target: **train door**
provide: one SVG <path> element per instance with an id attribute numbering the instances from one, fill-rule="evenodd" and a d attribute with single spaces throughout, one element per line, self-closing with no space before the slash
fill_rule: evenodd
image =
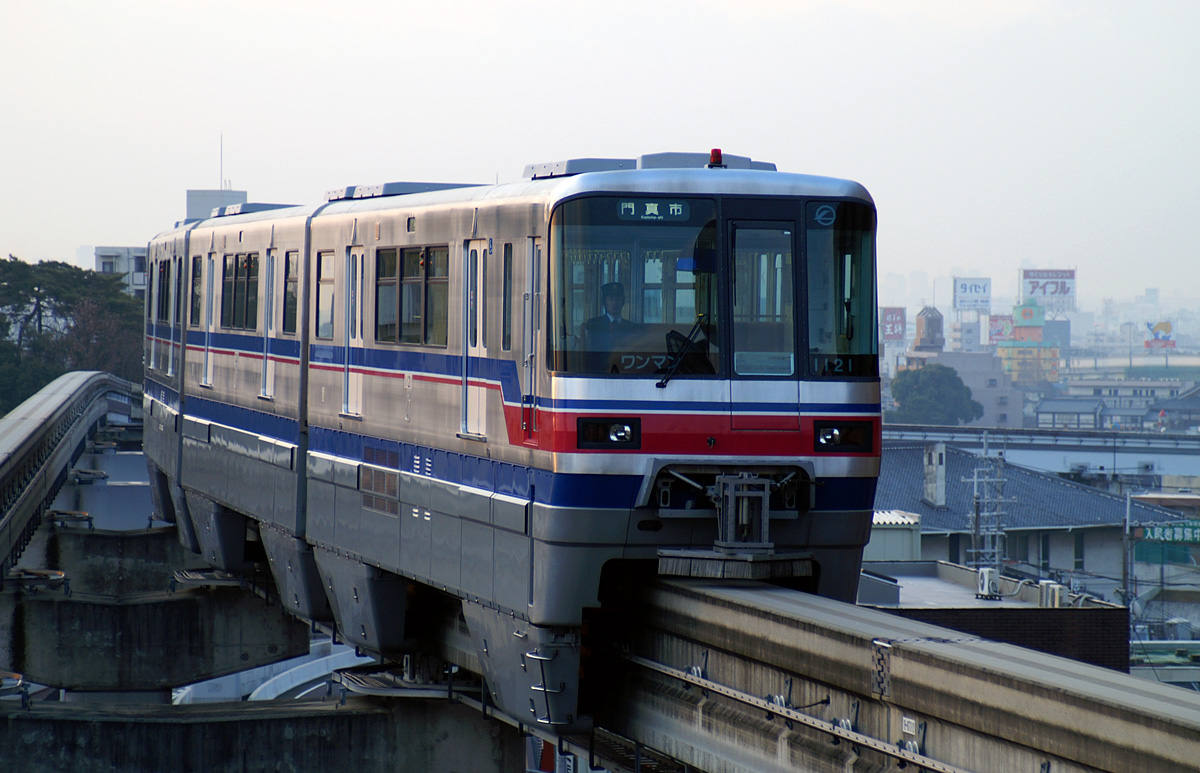
<path id="1" fill-rule="evenodd" d="M 355 416 L 362 415 L 362 377 L 361 363 L 356 367 L 353 360 L 362 354 L 362 275 L 364 263 L 365 251 L 363 247 L 348 247 L 346 251 L 344 278 L 344 319 L 343 396 L 342 413 Z"/>
<path id="2" fill-rule="evenodd" d="M 209 253 L 205 273 L 205 306 L 204 329 L 204 348 L 203 367 L 200 384 L 211 386 L 213 382 L 213 358 L 211 353 L 214 322 L 214 280 L 216 264 L 216 253 Z"/>
<path id="3" fill-rule="evenodd" d="M 730 385 L 731 424 L 732 430 L 799 430 L 795 385 L 798 365 L 795 354 L 795 297 L 794 247 L 796 230 L 794 221 L 747 221 L 729 222 L 731 296 L 733 300 L 731 322 L 733 352 Z"/>
<path id="4" fill-rule="evenodd" d="M 486 420 L 487 386 L 483 381 L 487 356 L 486 333 L 486 271 L 489 248 L 489 240 L 472 240 L 464 244 L 463 317 L 462 421 L 461 432 L 467 436 L 482 438 L 486 436 L 487 424 Z"/>
<path id="5" fill-rule="evenodd" d="M 263 333 L 262 350 L 263 356 L 260 377 L 260 396 L 267 398 L 273 397 L 274 391 L 274 378 L 275 364 L 270 357 L 270 339 L 274 329 L 274 298 L 275 276 L 277 261 L 277 250 L 269 249 L 266 256 L 265 275 L 264 301 L 261 305 L 263 312 Z"/>
<path id="6" fill-rule="evenodd" d="M 538 370 L 536 366 L 536 347 L 538 342 L 539 316 L 537 312 L 538 305 L 541 258 L 540 237 L 529 237 L 527 241 L 526 270 L 526 285 L 522 296 L 523 320 L 523 370 L 521 419 L 525 442 L 532 441 L 536 436 L 538 428 L 537 406 L 538 386 Z"/>

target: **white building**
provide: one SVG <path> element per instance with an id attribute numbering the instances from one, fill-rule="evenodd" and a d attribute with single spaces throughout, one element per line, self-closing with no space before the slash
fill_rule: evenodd
<path id="1" fill-rule="evenodd" d="M 122 275 L 125 292 L 140 299 L 145 298 L 147 281 L 146 270 L 147 246 L 132 247 L 102 246 L 94 248 L 95 270 L 100 273 Z"/>

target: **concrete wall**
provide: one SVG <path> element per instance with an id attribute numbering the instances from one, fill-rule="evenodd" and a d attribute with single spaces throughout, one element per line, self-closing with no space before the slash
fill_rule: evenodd
<path id="1" fill-rule="evenodd" d="M 258 704 L 239 703 L 190 706 L 87 706 L 36 702 L 30 710 L 21 710 L 19 702 L 0 700 L 0 765 L 6 773 L 41 773 L 52 769 L 77 773 L 124 771 L 202 771 L 216 773 L 243 771 L 384 771 L 468 773 L 506 773 L 524 770 L 524 743 L 516 730 L 485 718 L 474 710 L 444 701 L 351 699 L 343 707 L 336 698 L 317 703 L 286 702 Z"/>

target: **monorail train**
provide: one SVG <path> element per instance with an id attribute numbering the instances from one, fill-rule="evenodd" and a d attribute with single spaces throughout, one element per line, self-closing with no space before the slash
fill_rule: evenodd
<path id="1" fill-rule="evenodd" d="M 430 597 L 460 608 L 472 657 L 498 707 L 528 723 L 578 724 L 580 637 L 582 610 L 597 607 L 602 580 L 629 567 L 655 567 L 662 556 L 801 557 L 796 586 L 836 599 L 853 600 L 870 523 L 879 460 L 880 413 L 875 290 L 875 208 L 867 191 L 856 182 L 776 172 L 774 165 L 712 151 L 531 165 L 520 182 L 482 186 L 400 183 L 335 190 L 318 206 L 239 205 L 161 233 L 149 245 L 144 440 L 158 510 L 178 526 L 181 541 L 221 570 L 246 573 L 257 560 L 269 567 L 285 609 L 306 620 L 334 622 L 347 642 L 388 657 L 405 651 L 419 638 L 412 610 Z"/>

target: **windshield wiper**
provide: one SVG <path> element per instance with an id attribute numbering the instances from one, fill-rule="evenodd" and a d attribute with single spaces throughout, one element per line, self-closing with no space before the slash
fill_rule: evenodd
<path id="1" fill-rule="evenodd" d="M 656 387 L 664 388 L 682 364 L 684 358 L 692 349 L 706 315 L 700 312 L 693 326 L 683 343 L 674 354 L 666 369 L 662 379 L 656 383 Z M 672 336 L 681 337 L 679 333 L 673 330 L 667 334 L 668 348 Z"/>

